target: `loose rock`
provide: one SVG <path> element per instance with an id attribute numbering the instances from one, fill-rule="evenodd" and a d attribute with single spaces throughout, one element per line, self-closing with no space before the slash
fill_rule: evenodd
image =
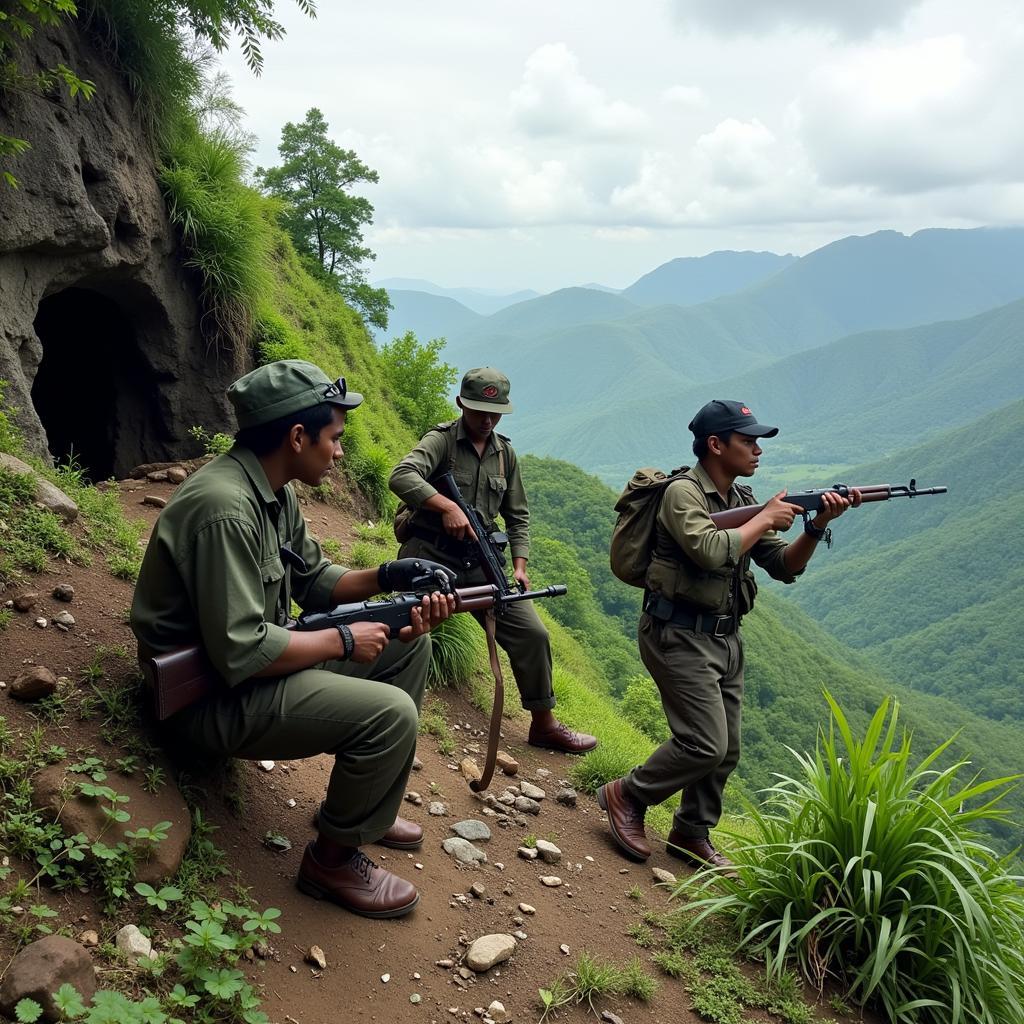
<path id="1" fill-rule="evenodd" d="M 509 776 L 515 776 L 519 770 L 519 763 L 510 755 L 502 751 L 497 753 L 495 762 L 498 768 L 505 774 Z"/>
<path id="2" fill-rule="evenodd" d="M 40 617 L 35 620 L 35 626 L 45 630 L 48 626 L 48 620 L 44 617 Z"/>
<path id="3" fill-rule="evenodd" d="M 477 973 L 485 972 L 497 964 L 509 959 L 515 951 L 517 943 L 512 934 L 498 933 L 483 936 L 476 939 L 469 947 L 466 954 L 465 962 L 467 966 Z"/>
<path id="4" fill-rule="evenodd" d="M 447 805 L 439 801 L 432 801 L 428 807 L 428 813 L 433 816 L 446 816 L 448 813 Z"/>
<path id="5" fill-rule="evenodd" d="M 423 800 L 420 794 L 414 791 L 408 791 L 405 795 L 405 800 L 416 806 L 422 806 Z"/>
<path id="6" fill-rule="evenodd" d="M 52 1022 L 63 1018 L 54 1001 L 54 993 L 64 984 L 70 984 L 77 990 L 86 1004 L 90 1001 L 97 988 L 95 972 L 89 953 L 75 941 L 64 936 L 50 935 L 28 945 L 13 960 L 5 973 L 0 990 L 0 1011 L 12 1018 L 17 1004 L 23 998 L 33 999 L 43 1007 L 44 1019 Z"/>
<path id="7" fill-rule="evenodd" d="M 556 793 L 555 798 L 557 803 L 571 808 L 575 808 L 577 804 L 577 792 L 572 787 L 565 787 L 559 789 Z"/>
<path id="8" fill-rule="evenodd" d="M 26 612 L 32 609 L 37 602 L 39 597 L 38 593 L 33 591 L 24 593 L 16 596 L 13 600 L 13 607 L 20 612 Z"/>
<path id="9" fill-rule="evenodd" d="M 414 756 L 414 758 L 412 766 L 412 770 L 417 771 L 421 771 L 423 767 L 423 763 L 419 758 Z"/>
<path id="10" fill-rule="evenodd" d="M 538 801 L 543 800 L 546 795 L 544 790 L 524 780 L 520 782 L 519 786 L 520 794 L 525 797 Z"/>
<path id="11" fill-rule="evenodd" d="M 146 479 L 150 482 L 165 482 L 169 479 L 167 470 L 155 470 L 146 474 Z"/>
<path id="12" fill-rule="evenodd" d="M 261 760 L 257 762 L 257 767 L 264 772 L 270 772 L 274 770 L 275 766 L 275 762 L 272 760 Z"/>
<path id="13" fill-rule="evenodd" d="M 536 844 L 536 848 L 541 859 L 547 863 L 552 864 L 558 863 L 561 860 L 562 854 L 561 850 L 555 845 L 545 840 L 538 840 Z"/>
<path id="14" fill-rule="evenodd" d="M 517 850 L 517 855 L 526 860 L 536 860 L 539 855 L 537 849 L 533 847 L 521 846 Z"/>
<path id="15" fill-rule="evenodd" d="M 115 939 L 115 945 L 119 952 L 134 959 L 141 957 L 149 958 L 152 951 L 151 940 L 143 934 L 135 924 L 129 924 L 121 928 L 117 933 Z"/>
<path id="16" fill-rule="evenodd" d="M 325 970 L 327 966 L 325 955 L 322 949 L 316 945 L 311 945 L 307 951 L 305 957 L 306 962 L 314 965 L 321 970 Z"/>
<path id="17" fill-rule="evenodd" d="M 561 944 L 559 948 L 561 953 L 565 955 L 569 955 L 570 951 L 570 947 L 566 944 Z"/>
<path id="18" fill-rule="evenodd" d="M 85 930 L 79 934 L 78 940 L 81 945 L 88 948 L 93 948 L 99 946 L 99 938 L 98 933 L 94 930 Z"/>
<path id="19" fill-rule="evenodd" d="M 481 882 L 475 882 L 470 888 L 470 892 L 476 899 L 482 899 L 486 892 L 486 888 Z"/>
<path id="20" fill-rule="evenodd" d="M 481 850 L 465 839 L 458 837 L 452 837 L 443 841 L 442 846 L 445 852 L 455 858 L 458 862 L 468 865 L 472 865 L 476 863 L 483 863 L 487 861 L 487 855 Z"/>
<path id="21" fill-rule="evenodd" d="M 560 877 L 556 876 L 541 876 L 539 880 L 544 886 L 553 888 L 562 886 L 562 881 Z"/>
<path id="22" fill-rule="evenodd" d="M 40 665 L 33 665 L 15 677 L 10 687 L 11 696 L 23 701 L 36 701 L 53 694 L 57 689 L 57 677 L 47 668 Z"/>
<path id="23" fill-rule="evenodd" d="M 56 586 L 52 592 L 53 598 L 62 602 L 69 603 L 73 600 L 75 592 L 73 585 L 69 583 L 61 583 Z"/>
<path id="24" fill-rule="evenodd" d="M 480 821 L 472 819 L 468 819 L 456 823 L 451 826 L 451 830 L 462 838 L 473 842 L 487 840 L 491 839 L 491 830 L 486 824 Z"/>
<path id="25" fill-rule="evenodd" d="M 166 506 L 168 500 L 161 496 L 155 495 L 146 495 L 143 499 L 141 503 L 145 505 L 151 506 L 162 509 Z"/>
<path id="26" fill-rule="evenodd" d="M 601 1021 L 605 1024 L 624 1024 L 623 1019 L 613 1012 L 605 1009 L 601 1014 Z"/>
<path id="27" fill-rule="evenodd" d="M 504 1005 L 499 1000 L 493 1000 L 486 1009 L 486 1015 L 496 1024 L 507 1024 L 512 1019 L 511 1015 Z"/>
<path id="28" fill-rule="evenodd" d="M 187 470 L 183 467 L 179 466 L 173 466 L 168 469 L 166 474 L 169 481 L 175 485 L 182 483 L 187 478 L 188 474 Z"/>
<path id="29" fill-rule="evenodd" d="M 76 622 L 75 618 L 67 611 L 62 611 L 55 616 L 52 620 L 54 624 L 68 628 L 75 626 Z"/>
<path id="30" fill-rule="evenodd" d="M 518 906 L 519 911 L 527 916 L 531 916 L 536 913 L 536 909 L 532 905 L 525 903 L 520 903 Z"/>
<path id="31" fill-rule="evenodd" d="M 676 876 L 671 872 L 665 869 L 657 867 L 652 867 L 652 875 L 657 882 L 673 885 L 677 883 Z"/>
<path id="32" fill-rule="evenodd" d="M 459 768 L 464 778 L 469 782 L 477 781 L 482 778 L 482 772 L 474 759 L 470 757 L 466 757 L 461 760 Z"/>
<path id="33" fill-rule="evenodd" d="M 514 807 L 521 812 L 536 815 L 540 814 L 540 805 L 536 800 L 523 796 L 518 796 L 514 802 Z"/>
<path id="34" fill-rule="evenodd" d="M 0 451 L 0 467 L 20 475 L 29 475 L 33 477 L 36 490 L 36 500 L 46 508 L 58 515 L 66 522 L 72 522 L 78 517 L 79 511 L 74 501 L 60 489 L 41 476 L 30 466 L 15 457 Z"/>

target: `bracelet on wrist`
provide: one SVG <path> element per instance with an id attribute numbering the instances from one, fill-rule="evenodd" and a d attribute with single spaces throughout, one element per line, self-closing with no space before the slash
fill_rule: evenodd
<path id="1" fill-rule="evenodd" d="M 349 660 L 354 652 L 355 643 L 353 635 L 349 626 L 342 624 L 338 624 L 336 628 L 342 641 L 343 649 L 341 660 Z"/>
<path id="2" fill-rule="evenodd" d="M 804 533 L 811 537 L 816 541 L 824 540 L 827 548 L 831 548 L 832 544 L 832 533 L 830 527 L 822 528 L 817 527 L 808 519 L 804 525 Z"/>

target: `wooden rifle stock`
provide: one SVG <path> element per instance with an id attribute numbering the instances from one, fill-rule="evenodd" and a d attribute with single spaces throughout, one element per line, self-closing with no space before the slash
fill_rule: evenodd
<path id="1" fill-rule="evenodd" d="M 862 503 L 885 501 L 897 497 L 913 497 L 946 493 L 946 486 L 919 489 L 916 485 L 916 480 L 912 479 L 908 485 L 878 485 L 856 486 L 861 495 Z M 847 498 L 856 485 L 837 484 L 829 488 L 804 490 L 788 494 L 783 500 L 800 508 L 800 513 L 805 520 L 823 508 L 823 494 L 834 493 Z M 764 504 L 738 507 L 711 514 L 711 519 L 719 529 L 732 529 L 740 527 L 751 520 L 765 508 Z"/>

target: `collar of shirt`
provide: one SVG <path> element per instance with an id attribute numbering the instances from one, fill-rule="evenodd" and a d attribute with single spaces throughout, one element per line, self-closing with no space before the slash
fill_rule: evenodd
<path id="1" fill-rule="evenodd" d="M 275 511 L 281 507 L 282 501 L 272 489 L 263 467 L 258 458 L 250 449 L 236 444 L 227 454 L 242 466 L 253 485 L 255 491 L 265 504 L 273 507 Z"/>
<path id="2" fill-rule="evenodd" d="M 476 453 L 475 445 L 465 428 L 464 418 L 460 416 L 456 428 L 456 441 L 465 441 L 472 449 Z M 482 460 L 490 453 L 498 451 L 497 439 L 498 435 L 493 429 L 483 454 L 478 457 Z"/>
<path id="3" fill-rule="evenodd" d="M 724 501 L 716 485 L 699 461 L 691 471 L 701 486 L 705 493 L 717 498 L 720 503 Z M 732 507 L 736 504 L 742 503 L 739 493 L 733 483 L 724 502 L 727 507 Z"/>

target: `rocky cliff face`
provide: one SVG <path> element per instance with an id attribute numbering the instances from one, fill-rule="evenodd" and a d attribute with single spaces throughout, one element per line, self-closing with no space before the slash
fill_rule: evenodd
<path id="1" fill-rule="evenodd" d="M 32 148 L 9 165 L 21 184 L 17 191 L 0 185 L 0 378 L 8 381 L 7 402 L 19 409 L 15 417 L 34 453 L 62 458 L 73 452 L 95 480 L 125 472 L 137 463 L 178 458 L 195 447 L 186 432 L 193 423 L 223 430 L 233 422 L 224 395 L 225 385 L 246 369 L 245 358 L 211 351 L 200 335 L 196 284 L 182 266 L 177 241 L 158 187 L 153 156 L 134 115 L 130 93 L 91 41 L 71 22 L 66 28 L 36 35 L 33 55 L 41 69 L 63 62 L 97 84 L 94 100 L 0 94 L 0 121 L 6 133 L 30 140 Z"/>

